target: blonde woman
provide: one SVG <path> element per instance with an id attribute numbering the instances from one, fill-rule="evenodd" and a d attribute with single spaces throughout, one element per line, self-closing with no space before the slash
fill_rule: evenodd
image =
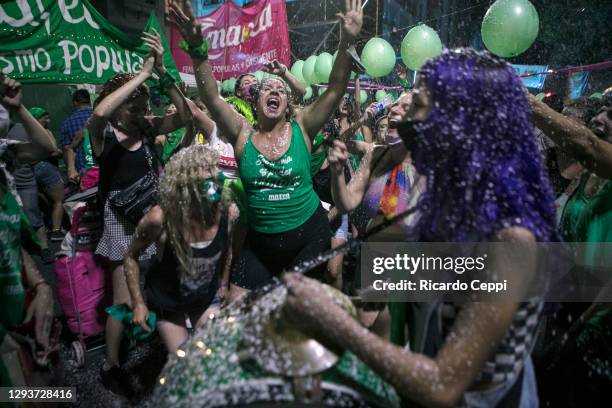
<path id="1" fill-rule="evenodd" d="M 134 312 L 133 322 L 146 330 L 152 329 L 146 324 L 150 308 L 158 314 L 157 328 L 169 352 L 174 352 L 188 337 L 185 321 L 187 316 L 196 328 L 201 326 L 208 315 L 220 307 L 227 296 L 231 263 L 231 248 L 234 225 L 239 215 L 237 207 L 229 201 L 223 190 L 223 173 L 219 171 L 217 153 L 203 146 L 192 146 L 175 154 L 168 163 L 160 184 L 160 204 L 152 209 L 138 224 L 135 236 L 124 262 L 124 269 Z M 157 243 L 158 255 L 146 278 L 146 305 L 140 289 L 139 255 L 152 243 Z"/>

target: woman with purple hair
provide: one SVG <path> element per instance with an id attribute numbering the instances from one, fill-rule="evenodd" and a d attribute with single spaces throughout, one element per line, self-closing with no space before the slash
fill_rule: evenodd
<path id="1" fill-rule="evenodd" d="M 393 344 L 367 331 L 331 300 L 316 282 L 296 274 L 284 277 L 288 288 L 287 316 L 320 337 L 354 353 L 390 382 L 405 399 L 426 406 L 455 406 L 462 403 L 468 406 L 491 407 L 506 404 L 523 407 L 538 406 L 534 373 L 530 357 L 542 302 L 526 295 L 527 287 L 533 284 L 537 263 L 535 251 L 537 242 L 559 241 L 555 227 L 554 199 L 539 156 L 526 91 L 510 65 L 485 53 L 462 49 L 446 52 L 425 64 L 407 116 L 420 124 L 414 126 L 415 135 L 409 145 L 417 171 L 427 178 L 427 189 L 418 202 L 420 216 L 414 230 L 421 241 L 442 242 L 491 242 L 522 246 L 521 266 L 505 261 L 493 252 L 487 261 L 496 271 L 518 283 L 520 297 L 462 303 L 439 302 L 437 324 L 431 325 L 441 332 L 425 338 L 422 348 L 411 340 L 410 349 Z M 408 332 L 412 338 L 430 333 L 414 333 L 412 326 Z"/>

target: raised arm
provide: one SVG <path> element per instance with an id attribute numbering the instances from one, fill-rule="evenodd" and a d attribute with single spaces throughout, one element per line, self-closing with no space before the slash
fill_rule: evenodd
<path id="1" fill-rule="evenodd" d="M 144 216 L 137 226 L 135 234 L 124 260 L 123 267 L 129 292 L 131 297 L 133 313 L 133 323 L 138 325 L 147 331 L 151 331 L 147 324 L 148 314 L 149 312 L 144 301 L 140 288 L 140 270 L 138 260 L 141 253 L 151 244 L 157 241 L 162 231 L 163 216 L 160 207 L 156 206 Z"/>
<path id="2" fill-rule="evenodd" d="M 511 299 L 492 299 L 470 303 L 462 308 L 444 344 L 435 357 L 430 357 L 403 349 L 367 330 L 334 302 L 318 283 L 296 274 L 287 274 L 284 280 L 288 287 L 287 316 L 310 332 L 320 337 L 354 353 L 376 372 L 394 386 L 397 391 L 405 398 L 424 406 L 454 407 L 473 383 L 480 370 L 495 351 L 511 325 L 519 303 Z M 509 234 L 528 240 L 520 245 L 525 250 L 517 265 L 507 264 L 505 256 L 490 260 L 489 265 L 494 265 L 506 277 L 512 277 L 515 283 L 518 275 L 525 278 L 521 286 L 524 290 L 535 270 L 536 259 L 534 238 L 527 230 L 509 229 Z M 518 268 L 529 268 L 530 276 L 525 275 L 526 270 Z"/>
<path id="3" fill-rule="evenodd" d="M 87 127 L 94 156 L 99 157 L 104 148 L 104 131 L 107 123 L 114 113 L 132 94 L 142 84 L 151 77 L 155 61 L 154 56 L 148 56 L 140 72 L 133 78 L 118 89 L 107 96 L 97 105 L 91 117 L 88 122 Z"/>
<path id="4" fill-rule="evenodd" d="M 244 119 L 221 97 L 207 57 L 207 44 L 202 36 L 201 29 L 193 14 L 190 2 L 186 2 L 185 8 L 181 8 L 175 1 L 170 4 L 170 20 L 177 28 L 188 45 L 188 51 L 192 59 L 199 96 L 209 110 L 213 119 L 230 142 L 235 145 L 245 125 Z"/>
<path id="5" fill-rule="evenodd" d="M 276 60 L 274 60 L 265 65 L 264 70 L 269 73 L 282 77 L 288 85 L 293 93 L 293 97 L 294 101 L 298 102 L 302 101 L 302 99 L 306 92 L 305 86 L 295 77 L 285 65 Z"/>
<path id="6" fill-rule="evenodd" d="M 329 150 L 328 158 L 331 174 L 331 186 L 332 196 L 338 212 L 342 214 L 350 211 L 356 208 L 362 201 L 369 183 L 372 170 L 372 165 L 374 149 L 371 149 L 363 156 L 361 164 L 348 185 L 345 180 L 344 169 L 347 165 L 348 157 L 348 151 L 345 144 L 339 140 L 335 140 L 333 148 Z"/>
<path id="7" fill-rule="evenodd" d="M 588 128 L 558 113 L 530 94 L 529 99 L 532 108 L 535 125 L 554 141 L 560 148 L 566 151 L 576 159 L 588 169 L 599 175 L 608 179 L 612 179 L 612 144 L 598 137 Z"/>
<path id="8" fill-rule="evenodd" d="M 35 158 L 42 159 L 57 151 L 55 142 L 50 134 L 32 115 L 25 107 L 22 103 L 23 99 L 22 87 L 20 83 L 6 76 L 0 72 L 0 84 L 3 89 L 3 93 L 0 93 L 1 98 L 0 103 L 10 112 L 17 115 L 25 130 L 31 142 L 29 149 Z"/>
<path id="9" fill-rule="evenodd" d="M 188 121 L 191 120 L 191 114 L 186 104 L 185 97 L 176 84 L 174 80 L 168 73 L 163 61 L 164 49 L 161 43 L 161 38 L 154 28 L 153 33 L 143 32 L 142 40 L 150 49 L 152 54 L 155 58 L 155 64 L 154 66 L 160 77 L 159 83 L 161 87 L 167 89 L 171 102 L 175 105 L 177 109 L 176 113 L 159 117 L 151 117 L 150 119 L 153 129 L 153 134 L 166 134 L 185 126 Z"/>
<path id="10" fill-rule="evenodd" d="M 345 14 L 340 13 L 336 14 L 341 21 L 341 39 L 339 44 L 337 57 L 332 70 L 329 81 L 329 87 L 317 101 L 302 110 L 297 119 L 308 136 L 313 139 L 331 115 L 338 107 L 342 97 L 346 91 L 347 86 L 351 72 L 352 64 L 348 49 L 354 42 L 361 30 L 363 17 L 362 4 L 362 0 L 345 0 Z"/>

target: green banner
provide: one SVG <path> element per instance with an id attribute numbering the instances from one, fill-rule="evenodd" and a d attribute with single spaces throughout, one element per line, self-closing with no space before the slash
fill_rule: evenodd
<path id="1" fill-rule="evenodd" d="M 122 72 L 136 73 L 140 70 L 148 49 L 138 37 L 127 35 L 112 25 L 86 0 L 17 0 L 0 3 L 0 68 L 5 75 L 25 83 L 48 83 L 101 84 L 116 74 Z M 154 27 L 162 37 L 162 43 L 165 49 L 164 62 L 170 74 L 179 82 L 180 77 L 171 55 L 168 43 L 155 16 L 152 12 L 145 30 L 150 32 Z"/>

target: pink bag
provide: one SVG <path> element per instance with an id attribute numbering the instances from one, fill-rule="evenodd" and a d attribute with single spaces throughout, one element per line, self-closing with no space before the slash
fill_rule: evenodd
<path id="1" fill-rule="evenodd" d="M 97 185 L 99 180 L 99 167 L 93 167 L 89 169 L 82 175 L 80 183 L 80 191 L 85 191 Z"/>
<path id="2" fill-rule="evenodd" d="M 55 261 L 54 268 L 57 284 L 58 300 L 67 318 L 68 327 L 73 333 L 83 337 L 87 337 L 98 334 L 104 331 L 106 315 L 104 309 L 109 303 L 105 296 L 105 274 L 102 266 L 101 257 L 96 256 L 91 252 L 77 252 L 74 257 L 64 257 Z"/>

